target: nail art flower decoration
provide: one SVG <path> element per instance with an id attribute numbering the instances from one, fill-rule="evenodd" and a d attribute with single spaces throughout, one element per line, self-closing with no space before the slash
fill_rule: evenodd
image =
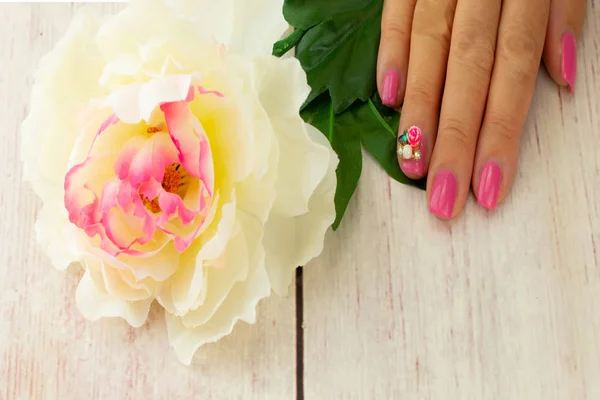
<path id="1" fill-rule="evenodd" d="M 189 365 L 197 349 L 230 333 L 238 320 L 254 323 L 256 303 L 273 291 L 285 294 L 297 265 L 303 265 L 322 251 L 325 232 L 334 220 L 337 157 L 322 134 L 302 121 L 298 113 L 310 90 L 299 62 L 293 58 L 281 59 L 270 56 L 272 45 L 288 28 L 282 16 L 282 0 L 264 0 L 259 8 L 253 1 L 189 2 L 182 0 L 141 0 L 131 2 L 122 12 L 102 22 L 92 11 L 82 6 L 58 46 L 42 60 L 35 78 L 30 112 L 22 127 L 24 176 L 44 203 L 36 222 L 37 238 L 54 265 L 61 269 L 78 262 L 85 270 L 76 292 L 77 305 L 85 318 L 120 317 L 137 328 L 145 322 L 153 301 L 164 309 L 170 342 L 180 360 Z"/>
<path id="2" fill-rule="evenodd" d="M 422 157 L 421 150 L 422 134 L 420 128 L 412 126 L 408 129 L 403 131 L 403 133 L 398 138 L 397 154 L 405 160 L 413 159 L 418 162 Z"/>
<path id="3" fill-rule="evenodd" d="M 414 148 L 418 146 L 420 144 L 421 140 L 421 131 L 418 127 L 414 126 L 413 126 L 408 129 L 407 133 L 407 137 L 408 143 L 409 144 Z"/>

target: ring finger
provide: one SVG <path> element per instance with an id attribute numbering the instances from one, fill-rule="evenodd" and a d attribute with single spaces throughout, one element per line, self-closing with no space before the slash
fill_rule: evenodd
<path id="1" fill-rule="evenodd" d="M 505 0 L 500 23 L 496 56 L 487 106 L 478 142 L 474 172 L 473 186 L 479 204 L 489 209 L 494 209 L 497 202 L 505 197 L 512 182 L 517 165 L 521 135 L 533 95 L 543 49 L 551 3 L 547 0 Z"/>

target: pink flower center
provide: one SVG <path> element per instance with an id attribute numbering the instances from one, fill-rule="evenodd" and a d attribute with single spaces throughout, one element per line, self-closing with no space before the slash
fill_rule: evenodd
<path id="1" fill-rule="evenodd" d="M 183 199 L 186 191 L 189 178 L 189 174 L 182 165 L 178 163 L 173 164 L 165 167 L 163 179 L 160 186 L 167 192 L 176 194 Z M 145 207 L 150 211 L 156 213 L 162 211 L 159 204 L 159 197 L 157 196 L 152 199 L 148 198 L 141 193 L 139 195 Z"/>
<path id="2" fill-rule="evenodd" d="M 208 137 L 199 119 L 193 114 L 189 103 L 194 100 L 192 87 L 186 100 L 161 103 L 154 116 L 160 121 L 157 125 L 144 126 L 143 133 L 112 115 L 101 125 L 94 138 L 86 159 L 70 169 L 65 178 L 65 206 L 69 213 L 69 220 L 91 237 L 100 236 L 99 248 L 116 257 L 120 255 L 139 256 L 157 251 L 158 242 L 153 241 L 155 233 L 159 232 L 173 241 L 175 249 L 180 253 L 186 250 L 201 233 L 211 217 L 210 210 L 214 209 L 215 181 L 213 157 Z M 211 96 L 217 92 L 205 92 Z"/>

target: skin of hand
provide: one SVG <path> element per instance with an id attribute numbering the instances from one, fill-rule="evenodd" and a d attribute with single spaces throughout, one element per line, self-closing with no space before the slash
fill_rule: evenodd
<path id="1" fill-rule="evenodd" d="M 377 72 L 378 89 L 384 104 L 390 107 L 402 106 L 399 136 L 398 162 L 406 175 L 415 179 L 427 176 L 427 197 L 431 213 L 443 219 L 453 219 L 463 208 L 471 186 L 481 206 L 491 210 L 506 197 L 513 180 L 517 164 L 521 135 L 530 105 L 542 57 L 552 79 L 559 85 L 574 91 L 577 65 L 577 43 L 585 18 L 587 0 L 385 0 Z M 416 130 L 420 135 L 419 147 L 405 148 L 408 144 L 405 133 L 416 137 Z"/>

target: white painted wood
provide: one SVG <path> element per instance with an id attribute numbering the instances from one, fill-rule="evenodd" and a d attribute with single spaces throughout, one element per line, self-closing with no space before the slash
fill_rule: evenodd
<path id="1" fill-rule="evenodd" d="M 169 348 L 162 314 L 154 310 L 148 325 L 136 330 L 121 321 L 109 320 L 93 323 L 85 321 L 75 307 L 74 294 L 79 275 L 74 269 L 65 274 L 55 271 L 34 241 L 33 222 L 40 204 L 28 186 L 21 183 L 21 166 L 19 162 L 19 125 L 26 113 L 34 69 L 37 62 L 65 32 L 76 5 L 62 4 L 0 4 L 0 308 L 0 400 L 175 399 L 292 399 L 295 395 L 295 330 L 293 289 L 288 299 L 273 297 L 259 306 L 259 321 L 256 325 L 238 324 L 231 336 L 216 344 L 203 347 L 192 367 L 185 367 L 177 361 L 173 351 Z M 96 4 L 97 8 L 108 13 L 122 5 Z"/>
<path id="2" fill-rule="evenodd" d="M 579 50 L 579 73 L 575 96 L 558 90 L 544 72 L 538 80 L 535 99 L 523 139 L 521 161 L 512 194 L 497 211 L 489 214 L 470 200 L 463 215 L 451 223 L 441 222 L 428 214 L 424 193 L 390 181 L 374 163 L 367 160 L 359 189 L 339 232 L 329 235 L 324 256 L 304 269 L 305 399 L 560 400 L 600 400 L 600 231 L 600 9 L 589 2 L 589 15 Z"/>

